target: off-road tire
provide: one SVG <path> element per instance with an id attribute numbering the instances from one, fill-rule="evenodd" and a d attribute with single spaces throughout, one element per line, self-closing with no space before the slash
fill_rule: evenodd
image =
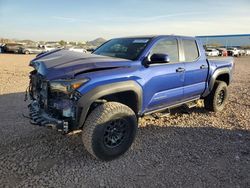
<path id="1" fill-rule="evenodd" d="M 206 109 L 210 111 L 216 112 L 221 111 L 224 109 L 228 96 L 228 89 L 227 84 L 223 81 L 216 81 L 213 88 L 211 92 L 204 100 L 204 104 Z M 223 102 L 222 100 L 221 104 L 218 104 L 218 97 L 221 91 L 223 91 L 224 95 Z"/>
<path id="2" fill-rule="evenodd" d="M 83 127 L 82 136 L 82 140 L 85 147 L 90 154 L 92 154 L 95 158 L 107 161 L 117 158 L 123 154 L 129 149 L 133 142 L 137 131 L 137 119 L 134 111 L 127 106 L 123 104 L 116 102 L 108 102 L 98 106 L 89 114 Z M 126 122 L 124 127 L 124 122 L 122 125 L 126 130 L 123 137 L 120 142 L 120 144 L 114 147 L 107 145 L 109 143 L 113 144 L 107 137 L 107 130 L 110 131 L 110 126 L 112 126 L 112 122 L 118 122 L 122 121 Z M 121 125 L 120 123 L 117 127 Z M 108 135 L 112 133 L 109 132 Z M 116 124 L 113 126 L 116 127 Z"/>

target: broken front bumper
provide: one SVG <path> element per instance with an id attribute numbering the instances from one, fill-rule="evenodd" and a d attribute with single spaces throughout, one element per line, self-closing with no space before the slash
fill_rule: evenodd
<path id="1" fill-rule="evenodd" d="M 67 133 L 69 132 L 69 122 L 65 120 L 63 120 L 57 119 L 53 117 L 47 113 L 43 110 L 39 108 L 39 103 L 35 100 L 28 105 L 28 107 L 30 111 L 29 115 L 31 120 L 31 123 L 36 125 L 43 126 L 55 129 L 62 132 L 66 134 Z"/>

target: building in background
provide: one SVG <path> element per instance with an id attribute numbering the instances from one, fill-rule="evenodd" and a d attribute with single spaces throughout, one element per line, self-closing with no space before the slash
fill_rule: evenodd
<path id="1" fill-rule="evenodd" d="M 206 46 L 216 46 L 233 47 L 250 47 L 250 34 L 239 34 L 235 35 L 222 35 L 204 36 L 196 36 L 197 38 L 201 40 L 205 47 Z"/>

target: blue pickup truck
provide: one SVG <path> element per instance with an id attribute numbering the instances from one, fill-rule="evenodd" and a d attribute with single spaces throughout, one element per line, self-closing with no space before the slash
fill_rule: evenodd
<path id="1" fill-rule="evenodd" d="M 139 117 L 183 105 L 194 107 L 199 100 L 204 100 L 204 107 L 208 110 L 216 112 L 224 109 L 228 94 L 228 86 L 232 79 L 233 59 L 208 60 L 202 45 L 196 38 L 183 36 L 162 35 L 160 36 L 141 36 L 111 39 L 99 47 L 91 54 L 84 54 L 61 49 L 39 55 L 29 63 L 35 69 L 30 72 L 30 82 L 28 90 L 31 101 L 29 105 L 31 123 L 54 128 L 66 134 L 75 130 L 82 130 L 82 141 L 88 152 L 98 159 L 105 160 L 111 160 L 123 154 L 128 150 L 135 138 Z"/>

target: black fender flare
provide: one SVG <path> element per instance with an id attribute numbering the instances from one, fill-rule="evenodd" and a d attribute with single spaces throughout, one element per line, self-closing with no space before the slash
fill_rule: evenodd
<path id="1" fill-rule="evenodd" d="M 229 84 L 231 81 L 231 72 L 229 68 L 227 67 L 223 68 L 221 68 L 214 71 L 214 72 L 210 78 L 209 82 L 208 83 L 208 87 L 202 96 L 205 97 L 211 92 L 214 86 L 216 80 L 218 76 L 219 76 L 223 74 L 228 74 L 229 76 Z"/>
<path id="2" fill-rule="evenodd" d="M 138 112 L 140 112 L 142 108 L 142 89 L 140 85 L 136 82 L 131 80 L 129 81 L 125 81 L 108 84 L 102 85 L 95 88 L 82 95 L 77 104 L 78 110 L 81 109 L 77 114 L 78 118 L 78 128 L 80 128 L 83 126 L 87 116 L 87 114 L 89 110 L 92 103 L 98 99 L 104 96 L 121 92 L 127 91 L 131 91 L 135 93 L 137 98 L 137 104 Z"/>

